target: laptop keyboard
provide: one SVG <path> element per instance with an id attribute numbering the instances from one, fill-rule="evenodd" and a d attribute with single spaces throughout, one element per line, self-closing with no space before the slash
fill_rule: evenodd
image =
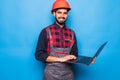
<path id="1" fill-rule="evenodd" d="M 92 57 L 83 56 L 79 56 L 76 61 L 76 63 L 89 64 L 91 62 L 92 58 Z"/>

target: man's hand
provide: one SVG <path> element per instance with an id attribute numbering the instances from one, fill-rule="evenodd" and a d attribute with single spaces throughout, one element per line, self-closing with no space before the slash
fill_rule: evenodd
<path id="1" fill-rule="evenodd" d="M 65 61 L 76 59 L 76 56 L 72 55 L 69 55 L 59 58 L 59 61 L 62 62 L 67 62 Z"/>
<path id="2" fill-rule="evenodd" d="M 92 64 L 96 61 L 96 57 L 94 58 L 93 59 L 90 64 Z"/>

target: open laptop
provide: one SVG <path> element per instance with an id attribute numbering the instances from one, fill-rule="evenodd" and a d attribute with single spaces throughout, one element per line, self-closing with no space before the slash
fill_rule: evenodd
<path id="1" fill-rule="evenodd" d="M 107 43 L 107 41 L 101 45 L 98 49 L 94 56 L 93 57 L 83 56 L 78 56 L 77 59 L 73 60 L 66 61 L 68 62 L 66 63 L 70 63 L 79 64 L 90 65 L 90 64 L 94 57 L 95 58 L 96 57 L 97 59 L 97 57 L 100 53 L 104 47 Z"/>

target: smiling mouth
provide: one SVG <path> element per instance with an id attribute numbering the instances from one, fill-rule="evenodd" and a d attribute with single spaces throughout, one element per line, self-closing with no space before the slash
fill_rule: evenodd
<path id="1" fill-rule="evenodd" d="M 65 17 L 60 17 L 57 19 L 65 19 Z"/>
<path id="2" fill-rule="evenodd" d="M 58 19 L 62 21 L 66 19 Z"/>
<path id="3" fill-rule="evenodd" d="M 57 23 L 61 24 L 62 26 L 65 22 L 65 17 L 59 17 L 57 18 L 56 19 Z"/>

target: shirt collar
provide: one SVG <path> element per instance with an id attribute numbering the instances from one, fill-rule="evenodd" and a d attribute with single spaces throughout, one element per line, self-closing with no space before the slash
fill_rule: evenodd
<path id="1" fill-rule="evenodd" d="M 62 28 L 57 24 L 56 23 L 55 21 L 54 24 L 56 26 L 54 27 L 63 29 L 66 28 L 66 25 L 62 26 L 64 27 Z"/>

